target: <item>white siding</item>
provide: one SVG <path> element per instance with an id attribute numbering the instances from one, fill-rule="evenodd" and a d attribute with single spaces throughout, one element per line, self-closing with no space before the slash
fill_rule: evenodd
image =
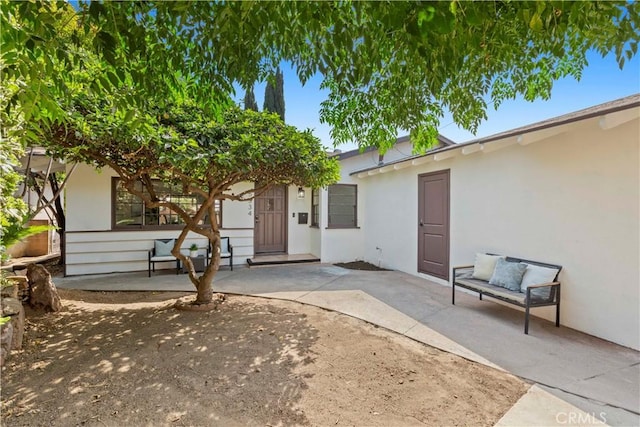
<path id="1" fill-rule="evenodd" d="M 109 169 L 98 172 L 86 165 L 81 165 L 74 173 L 67 186 L 67 275 L 76 275 L 146 270 L 148 265 L 147 257 L 155 239 L 176 237 L 181 230 L 111 230 L 111 181 L 115 173 Z M 230 237 L 234 250 L 234 265 L 244 264 L 254 253 L 254 201 L 243 202 L 224 200 L 223 205 L 221 235 Z M 311 189 L 305 188 L 305 199 L 297 199 L 297 187 L 291 186 L 288 191 L 288 254 L 312 253 L 320 257 L 320 237 L 317 229 L 310 228 L 308 224 L 298 224 L 298 213 L 307 212 L 310 216 L 311 208 Z M 202 248 L 207 246 L 206 240 L 196 234 L 190 234 L 184 245 L 185 249 L 193 242 L 197 242 Z M 253 188 L 253 183 L 241 183 L 232 187 L 230 192 L 235 195 Z M 157 268 L 174 268 L 171 263 L 157 264 Z M 311 242 L 315 234 L 315 247 Z M 229 261 L 222 260 L 223 265 Z"/>
<path id="2" fill-rule="evenodd" d="M 108 169 L 98 172 L 86 165 L 80 165 L 68 181 L 66 193 L 67 231 L 66 252 L 67 260 L 66 275 L 79 275 L 147 270 L 148 264 L 148 252 L 153 246 L 154 239 L 176 238 L 181 230 L 111 230 L 111 182 L 114 172 Z M 223 226 L 220 232 L 222 236 L 228 236 L 234 248 L 234 265 L 244 264 L 247 258 L 253 257 L 253 202 L 243 202 L 223 201 Z M 204 249 L 208 246 L 206 239 L 191 232 L 183 245 L 186 249 L 194 242 Z M 236 194 L 254 186 L 248 182 L 233 187 L 231 191 Z M 174 268 L 173 263 L 157 264 L 156 269 Z M 229 260 L 221 260 L 222 265 L 226 264 Z"/>

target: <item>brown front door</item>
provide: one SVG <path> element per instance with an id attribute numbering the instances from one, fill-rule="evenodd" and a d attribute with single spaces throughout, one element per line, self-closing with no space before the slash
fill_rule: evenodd
<path id="1" fill-rule="evenodd" d="M 275 186 L 255 199 L 255 207 L 254 250 L 255 254 L 274 253 L 286 253 L 286 226 L 287 212 L 286 186 Z"/>
<path id="2" fill-rule="evenodd" d="M 418 215 L 418 271 L 427 274 L 447 280 L 449 279 L 449 204 L 450 170 L 419 175 Z"/>

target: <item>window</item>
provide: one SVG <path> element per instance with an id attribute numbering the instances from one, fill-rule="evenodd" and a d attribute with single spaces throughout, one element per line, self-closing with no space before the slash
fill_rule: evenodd
<path id="1" fill-rule="evenodd" d="M 166 207 L 147 208 L 145 203 L 138 197 L 128 192 L 119 185 L 119 178 L 112 178 L 112 203 L 113 207 L 112 228 L 117 229 L 173 228 L 183 228 L 184 222 L 177 213 Z M 175 202 L 190 214 L 195 214 L 201 205 L 203 199 L 200 195 L 182 194 L 180 186 L 168 184 L 158 181 L 154 181 L 154 188 L 158 197 Z M 218 222 L 221 226 L 221 200 L 215 200 L 215 208 Z M 143 190 L 142 182 L 135 184 L 138 190 Z M 209 221 L 205 218 L 200 224 L 205 224 Z"/>
<path id="2" fill-rule="evenodd" d="M 328 187 L 328 228 L 353 228 L 357 227 L 357 185 L 336 184 Z"/>
<path id="3" fill-rule="evenodd" d="M 311 227 L 319 227 L 319 201 L 320 189 L 312 189 L 311 206 Z"/>

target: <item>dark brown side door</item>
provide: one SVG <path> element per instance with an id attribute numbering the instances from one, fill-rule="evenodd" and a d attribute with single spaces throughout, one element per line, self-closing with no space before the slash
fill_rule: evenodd
<path id="1" fill-rule="evenodd" d="M 418 214 L 418 271 L 427 274 L 447 280 L 449 279 L 449 220 L 450 170 L 419 175 Z"/>
<path id="2" fill-rule="evenodd" d="M 286 253 L 286 227 L 287 211 L 286 186 L 277 186 L 270 189 L 255 199 L 255 217 L 254 240 L 254 250 L 255 254 L 277 253 Z"/>

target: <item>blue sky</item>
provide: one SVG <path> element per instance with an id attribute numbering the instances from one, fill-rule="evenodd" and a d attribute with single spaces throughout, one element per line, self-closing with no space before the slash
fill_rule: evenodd
<path id="1" fill-rule="evenodd" d="M 494 134 L 585 108 L 640 92 L 640 57 L 637 55 L 620 70 L 614 56 L 610 55 L 603 58 L 595 52 L 587 57 L 589 64 L 579 82 L 571 78 L 560 80 L 554 84 L 550 100 L 530 102 L 519 99 L 504 102 L 497 111 L 491 105 L 487 111 L 488 119 L 481 124 L 475 136 L 471 133 L 456 126 L 448 114 L 443 118 L 439 130 L 442 135 L 458 143 Z M 333 148 L 329 125 L 319 123 L 320 104 L 327 96 L 327 91 L 320 90 L 321 76 L 316 76 L 302 86 L 291 68 L 284 67 L 285 121 L 301 129 L 311 128 L 327 148 Z M 265 83 L 255 85 L 255 95 L 259 108 L 262 109 Z M 356 145 L 344 144 L 337 147 L 343 151 L 353 149 Z M 241 102 L 245 94 L 240 90 L 235 97 L 237 101 Z"/>

